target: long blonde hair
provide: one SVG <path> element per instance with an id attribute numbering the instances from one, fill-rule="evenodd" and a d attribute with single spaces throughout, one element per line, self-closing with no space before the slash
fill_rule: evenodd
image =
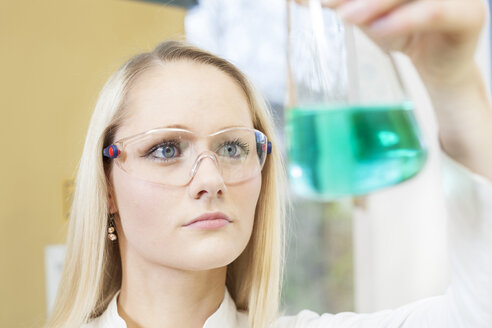
<path id="1" fill-rule="evenodd" d="M 242 254 L 228 266 L 226 285 L 238 309 L 249 312 L 249 328 L 268 327 L 278 314 L 283 272 L 284 248 L 284 206 L 285 177 L 283 165 L 277 147 L 273 123 L 267 104 L 239 70 L 229 62 L 212 54 L 181 41 L 166 41 L 157 46 L 152 52 L 139 54 L 128 61 L 111 76 L 100 93 L 89 127 L 77 177 L 68 232 L 66 259 L 53 311 L 46 327 L 77 327 L 102 313 L 121 285 L 122 270 L 118 245 L 109 241 L 106 234 L 109 216 L 107 175 L 101 149 L 112 142 L 116 131 L 124 118 L 125 97 L 137 77 L 144 71 L 164 62 L 186 60 L 214 66 L 227 74 L 243 89 L 249 104 L 254 127 L 265 133 L 274 146 L 272 153 L 268 156 L 262 172 L 262 186 L 256 209 L 254 225 L 251 239 Z"/>

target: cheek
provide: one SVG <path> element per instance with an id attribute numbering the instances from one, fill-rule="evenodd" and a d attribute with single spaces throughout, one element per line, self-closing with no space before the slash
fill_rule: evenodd
<path id="1" fill-rule="evenodd" d="M 231 199 L 231 202 L 236 205 L 234 211 L 237 215 L 239 220 L 238 222 L 240 234 L 238 237 L 238 251 L 242 252 L 249 241 L 254 223 L 257 202 L 261 191 L 261 175 L 255 178 L 239 185 L 228 187 L 228 193 Z"/>
<path id="2" fill-rule="evenodd" d="M 259 196 L 261 188 L 261 175 L 240 185 L 236 186 L 229 187 L 228 190 L 233 201 L 237 208 L 237 214 L 240 215 L 241 219 L 247 221 L 252 225 L 254 220 L 256 206 Z"/>
<path id="3" fill-rule="evenodd" d="M 115 168 L 113 175 L 113 182 L 118 213 L 121 219 L 121 225 L 123 234 L 129 242 L 142 246 L 146 244 L 153 243 L 156 235 L 162 236 L 171 233 L 174 228 L 178 225 L 180 217 L 176 212 L 179 196 L 176 190 L 170 190 L 158 185 L 152 184 L 132 177 Z"/>

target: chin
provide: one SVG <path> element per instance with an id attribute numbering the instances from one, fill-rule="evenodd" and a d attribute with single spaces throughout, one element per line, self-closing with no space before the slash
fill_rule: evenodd
<path id="1" fill-rule="evenodd" d="M 246 246 L 241 243 L 224 242 L 208 240 L 210 242 L 195 244 L 194 246 L 187 249 L 182 249 L 174 254 L 175 258 L 174 266 L 184 270 L 197 271 L 209 270 L 224 267 L 230 264 L 240 256 Z"/>
<path id="2" fill-rule="evenodd" d="M 224 267 L 228 265 L 238 258 L 242 251 L 234 251 L 234 249 L 230 249 L 226 250 L 222 249 L 211 248 L 208 250 L 202 250 L 194 256 L 193 255 L 188 258 L 187 264 L 188 270 L 209 270 Z"/>

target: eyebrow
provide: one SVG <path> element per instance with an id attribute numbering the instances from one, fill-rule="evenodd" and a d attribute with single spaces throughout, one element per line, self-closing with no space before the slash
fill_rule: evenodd
<path id="1" fill-rule="evenodd" d="M 160 128 L 177 128 L 192 131 L 192 129 L 184 125 L 178 124 L 170 124 L 172 125 L 168 125 L 159 127 Z M 230 125 L 222 127 L 221 128 L 216 131 L 218 131 L 223 130 L 228 128 L 239 127 L 243 127 L 246 125 Z"/>
<path id="2" fill-rule="evenodd" d="M 179 124 L 171 124 L 173 125 L 169 125 L 158 127 L 155 128 L 177 128 L 182 129 L 189 130 L 189 127 Z"/>

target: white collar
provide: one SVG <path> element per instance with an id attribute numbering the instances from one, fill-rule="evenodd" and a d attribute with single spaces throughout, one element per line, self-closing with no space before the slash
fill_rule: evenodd
<path id="1" fill-rule="evenodd" d="M 242 327 L 247 327 L 248 318 L 246 313 L 237 311 L 235 304 L 226 287 L 223 301 L 219 307 L 206 321 L 203 327 L 204 328 Z M 88 325 L 95 328 L 102 327 L 127 328 L 125 321 L 119 316 L 117 309 L 117 298 L 119 294 L 119 290 L 114 296 L 106 309 L 102 315 L 94 320 L 95 321 Z"/>

